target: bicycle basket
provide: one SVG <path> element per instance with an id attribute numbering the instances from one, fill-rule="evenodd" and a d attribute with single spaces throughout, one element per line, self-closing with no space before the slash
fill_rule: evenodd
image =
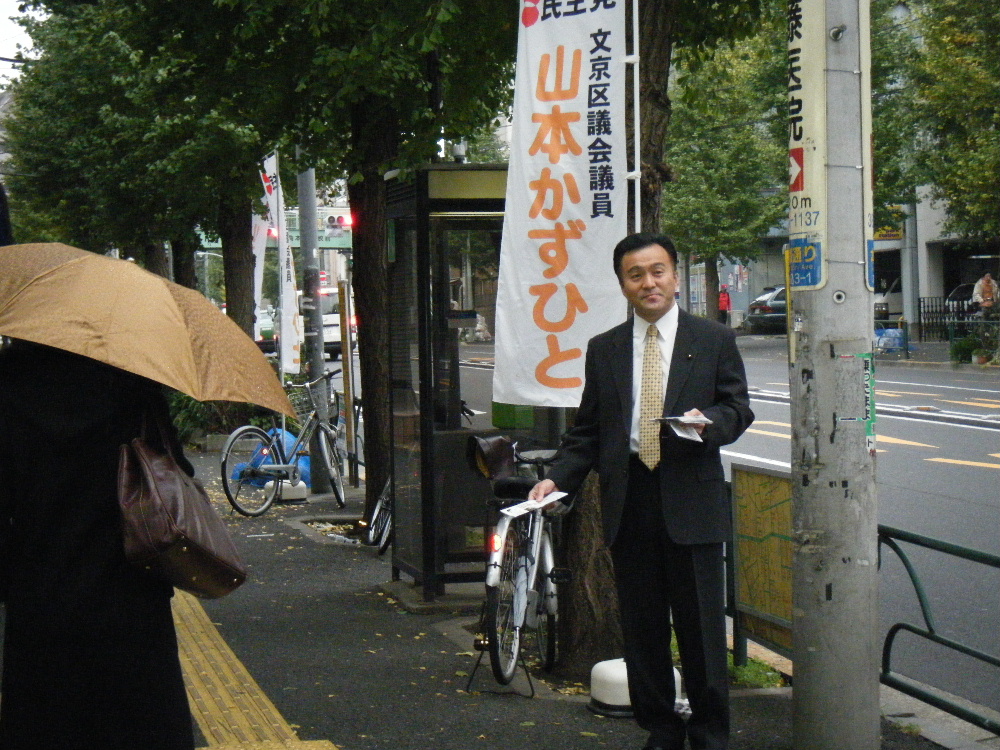
<path id="1" fill-rule="evenodd" d="M 288 390 L 288 397 L 298 417 L 300 422 L 304 422 L 313 409 L 313 403 L 312 396 L 307 387 L 294 387 Z"/>

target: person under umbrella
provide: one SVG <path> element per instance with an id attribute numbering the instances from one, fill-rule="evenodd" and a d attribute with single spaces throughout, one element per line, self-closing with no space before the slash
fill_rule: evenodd
<path id="1" fill-rule="evenodd" d="M 0 748 L 118 748 L 122 750 L 189 750 L 194 747 L 192 721 L 181 670 L 170 603 L 172 587 L 125 560 L 116 488 L 119 446 L 139 434 L 144 413 L 169 420 L 167 403 L 159 384 L 85 357 L 38 344 L 18 340 L 0 350 L 0 581 L 6 612 L 0 711 Z M 193 471 L 186 459 L 181 466 L 192 475 Z"/>
<path id="2" fill-rule="evenodd" d="M 251 339 L 200 295 L 124 262 L 54 243 L 0 246 L 0 333 L 13 341 L 0 350 L 0 593 L 6 609 L 0 711 L 0 748 L 155 750 L 192 750 L 194 732 L 180 665 L 170 603 L 172 586 L 126 560 L 117 488 L 119 448 L 140 433 L 145 419 L 167 426 L 170 449 L 185 471 L 193 475 L 169 418 L 164 385 L 200 398 L 245 401 L 294 414 L 276 376 Z"/>

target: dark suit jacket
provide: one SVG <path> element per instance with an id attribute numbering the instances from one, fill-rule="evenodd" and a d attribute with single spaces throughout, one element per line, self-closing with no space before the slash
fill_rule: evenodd
<path id="1" fill-rule="evenodd" d="M 729 539 L 731 519 L 719 447 L 734 442 L 755 419 L 749 404 L 744 366 L 730 328 L 679 310 L 678 326 L 664 402 L 663 416 L 676 416 L 696 407 L 714 422 L 703 431 L 701 443 L 677 437 L 667 425 L 661 431 L 660 483 L 664 517 L 670 538 L 681 544 L 719 543 Z M 594 337 L 588 345 L 585 368 L 586 381 L 575 424 L 565 437 L 558 456 L 548 474 L 560 490 L 575 493 L 592 467 L 599 472 L 605 542 L 609 547 L 615 540 L 622 516 L 628 485 L 630 428 L 632 412 L 632 320 Z"/>

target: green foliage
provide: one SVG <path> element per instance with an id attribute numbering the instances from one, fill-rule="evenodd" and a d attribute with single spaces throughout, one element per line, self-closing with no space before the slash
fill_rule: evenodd
<path id="1" fill-rule="evenodd" d="M 267 428 L 272 426 L 272 412 L 247 403 L 223 402 L 200 402 L 181 392 L 172 392 L 169 399 L 170 412 L 182 444 L 190 443 L 194 438 L 208 434 L 228 434 L 241 425 L 254 424 Z"/>
<path id="2" fill-rule="evenodd" d="M 734 666 L 731 651 L 728 656 L 730 684 L 739 689 L 756 689 L 782 687 L 786 685 L 783 675 L 772 666 L 764 662 L 749 658 L 744 666 Z"/>
<path id="3" fill-rule="evenodd" d="M 917 115 L 925 136 L 920 145 L 919 159 L 934 187 L 934 197 L 947 201 L 946 230 L 969 237 L 986 239 L 1000 237 L 1000 16 L 995 5 L 974 0 L 934 0 L 914 4 L 922 43 L 914 68 Z"/>
<path id="4" fill-rule="evenodd" d="M 772 41 L 779 35 L 780 19 L 775 15 L 760 33 L 749 39 L 721 45 L 710 59 L 703 59 L 695 69 L 682 69 L 677 79 L 682 95 L 675 96 L 666 157 L 674 177 L 663 189 L 663 227 L 677 241 L 679 250 L 710 262 L 720 257 L 750 260 L 761 253 L 760 237 L 779 222 L 787 207 L 784 185 L 787 181 L 784 130 L 782 126 L 780 140 L 772 123 L 781 119 L 779 106 L 783 89 L 778 87 L 786 53 Z M 761 81 L 771 81 L 774 85 L 760 86 Z"/>
<path id="5" fill-rule="evenodd" d="M 671 10 L 669 19 L 673 32 L 673 41 L 677 48 L 676 62 L 690 69 L 695 69 L 712 58 L 715 52 L 720 46 L 757 34 L 760 29 L 760 19 L 773 11 L 774 3 L 767 0 L 730 0 L 725 2 L 718 0 L 680 0 Z"/>
<path id="6" fill-rule="evenodd" d="M 471 163 L 496 164 L 507 163 L 509 158 L 509 146 L 498 137 L 496 132 L 497 122 L 491 121 L 490 123 L 471 134 L 468 139 L 467 161 Z"/>
<path id="7" fill-rule="evenodd" d="M 914 201 L 917 185 L 933 185 L 933 197 L 945 201 L 948 211 L 947 231 L 972 238 L 1000 237 L 1000 18 L 995 9 L 972 0 L 928 0 L 912 3 L 913 13 L 908 15 L 895 0 L 872 0 L 872 80 L 876 226 L 896 225 L 902 219 L 897 207 Z M 679 54 L 668 160 L 675 177 L 664 189 L 664 225 L 686 249 L 702 260 L 720 255 L 748 258 L 739 249 L 753 240 L 753 216 L 766 217 L 767 211 L 747 212 L 754 199 L 748 173 L 768 174 L 776 186 L 783 184 L 783 166 L 775 170 L 776 149 L 783 151 L 787 137 L 783 100 L 787 77 L 783 4 L 766 3 L 759 9 L 761 34 L 739 42 L 701 47 L 695 57 Z M 783 196 L 777 193 L 769 207 L 784 213 Z M 755 144 L 748 123 L 759 134 L 765 129 L 770 136 Z M 766 184 L 759 205 L 767 203 Z"/>
<path id="8" fill-rule="evenodd" d="M 979 337 L 973 334 L 970 334 L 962 338 L 954 339 L 951 343 L 949 352 L 951 360 L 955 362 L 969 362 L 974 352 L 982 348 L 982 343 Z"/>
<path id="9" fill-rule="evenodd" d="M 871 34 L 872 119 L 875 227 L 897 226 L 903 217 L 892 207 L 915 202 L 915 189 L 929 180 L 925 170 L 921 170 L 916 158 L 919 130 L 915 109 L 916 90 L 910 83 L 918 51 L 914 21 L 904 13 L 896 0 L 873 0 L 871 8 Z"/>
<path id="10" fill-rule="evenodd" d="M 426 4 L 405 0 L 357 0 L 349 5 L 329 0 L 310 0 L 303 9 L 307 23 L 301 23 L 282 0 L 255 0 L 242 33 L 255 34 L 267 29 L 274 39 L 274 54 L 293 49 L 309 61 L 294 72 L 295 114 L 291 129 L 294 139 L 316 157 L 333 159 L 355 180 L 374 158 L 385 159 L 378 169 L 410 166 L 432 160 L 439 138 L 459 139 L 477 131 L 509 105 L 516 37 L 517 8 L 498 16 L 496 4 L 490 0 L 435 0 Z M 236 8 L 245 6 L 237 0 L 219 0 L 221 5 Z M 382 143 L 372 143 L 377 138 L 389 139 Z"/>
<path id="11" fill-rule="evenodd" d="M 269 111 L 269 96 L 255 97 L 247 110 L 248 97 L 235 95 L 240 80 L 224 66 L 214 71 L 194 51 L 211 49 L 216 64 L 225 48 L 219 40 L 231 35 L 232 20 L 201 7 L 192 15 L 189 5 L 167 2 L 143 4 L 110 1 L 98 4 L 68 4 L 42 22 L 28 24 L 39 58 L 25 65 L 21 76 L 12 86 L 14 105 L 8 140 L 13 159 L 11 182 L 15 213 L 35 216 L 26 226 L 37 225 L 47 240 L 56 238 L 93 249 L 140 247 L 190 233 L 195 225 L 214 230 L 222 195 L 259 193 L 256 164 L 280 121 Z"/>

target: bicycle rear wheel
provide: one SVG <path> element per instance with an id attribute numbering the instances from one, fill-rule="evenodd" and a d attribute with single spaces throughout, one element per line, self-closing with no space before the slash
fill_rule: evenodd
<path id="1" fill-rule="evenodd" d="M 377 502 L 368 528 L 367 543 L 378 547 L 379 554 L 384 554 L 390 544 L 392 536 L 392 506 L 391 477 L 387 482 Z"/>
<path id="2" fill-rule="evenodd" d="M 519 657 L 527 591 L 527 577 L 525 549 L 526 537 L 523 523 L 517 518 L 509 523 L 499 540 L 501 555 L 498 586 L 486 586 L 486 605 L 485 622 L 491 668 L 497 682 L 504 685 L 509 684 L 515 673 Z"/>
<path id="3" fill-rule="evenodd" d="M 346 504 L 346 499 L 342 471 L 342 461 L 335 434 L 331 431 L 324 427 L 319 430 L 319 440 L 324 462 L 328 469 L 332 488 L 336 498 L 337 505 L 342 509 Z"/>
<path id="4" fill-rule="evenodd" d="M 557 616 L 554 612 L 557 601 L 557 587 L 550 574 L 555 564 L 553 546 L 548 528 L 543 531 L 541 543 L 537 588 L 539 595 L 537 601 L 537 621 L 534 636 L 542 670 L 551 671 L 556 662 L 557 626 Z"/>
<path id="5" fill-rule="evenodd" d="M 263 429 L 253 426 L 244 426 L 236 429 L 229 437 L 221 452 L 221 476 L 224 492 L 232 507 L 243 515 L 254 517 L 266 512 L 280 492 L 281 480 L 269 476 L 261 467 L 281 461 L 280 447 L 274 436 L 268 435 Z"/>

